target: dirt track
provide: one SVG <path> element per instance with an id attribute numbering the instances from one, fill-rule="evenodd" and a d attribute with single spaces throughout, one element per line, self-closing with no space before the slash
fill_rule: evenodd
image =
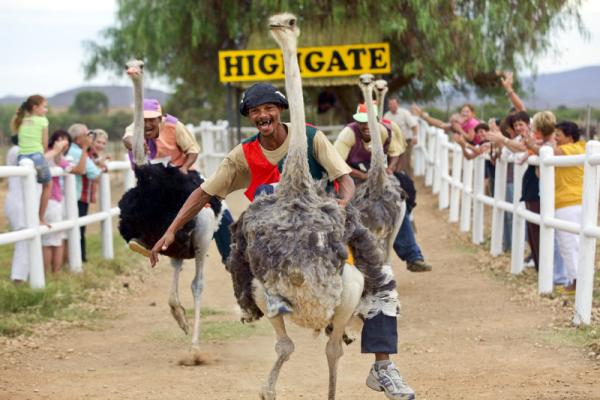
<path id="1" fill-rule="evenodd" d="M 393 358 L 420 399 L 600 399 L 600 366 L 586 358 L 584 349 L 567 344 L 560 330 L 555 330 L 552 309 L 543 301 L 526 301 L 505 283 L 477 269 L 482 255 L 456 236 L 456 227 L 446 223 L 447 213 L 438 211 L 434 198 L 421 188 L 416 215 L 419 242 L 427 259 L 434 265 L 434 271 L 426 274 L 409 273 L 398 259 L 394 264 L 402 305 L 402 316 L 399 320 L 400 353 Z M 0 347 L 0 399 L 258 399 L 257 393 L 274 359 L 273 339 L 267 321 L 239 331 L 230 280 L 213 245 L 208 260 L 203 305 L 214 312 L 206 318 L 203 350 L 214 359 L 208 366 L 180 367 L 176 362 L 187 353 L 188 341 L 171 317 L 166 304 L 171 270 L 165 261 L 143 282 L 130 282 L 136 294 L 127 297 L 110 312 L 116 317 L 104 322 L 96 329 L 71 329 L 42 341 L 39 349 L 20 347 L 16 352 L 9 343 Z M 314 339 L 311 332 L 291 327 L 290 332 L 297 349 L 283 369 L 278 385 L 278 399 L 325 399 L 327 391 L 327 369 L 324 352 L 325 338 Z M 338 399 L 384 399 L 383 394 L 371 391 L 364 383 L 373 356 L 360 354 L 360 346 L 356 343 L 348 347 L 341 361 L 338 388 Z M 192 269 L 189 261 L 182 282 L 183 304 L 192 305 L 188 288 Z M 229 329 L 236 329 L 231 340 L 221 337 Z"/>

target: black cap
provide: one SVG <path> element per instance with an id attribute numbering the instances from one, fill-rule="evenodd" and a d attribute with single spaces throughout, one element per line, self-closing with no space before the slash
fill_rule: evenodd
<path id="1" fill-rule="evenodd" d="M 247 116 L 249 108 L 260 106 L 260 105 L 270 103 L 280 105 L 285 109 L 289 108 L 288 102 L 283 93 L 281 93 L 274 85 L 263 83 L 258 83 L 248 88 L 242 96 L 239 106 L 239 110 L 242 115 Z"/>

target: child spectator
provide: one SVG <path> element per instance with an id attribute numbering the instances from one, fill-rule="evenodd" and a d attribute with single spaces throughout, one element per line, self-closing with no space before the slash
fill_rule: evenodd
<path id="1" fill-rule="evenodd" d="M 44 155 L 48 142 L 48 119 L 46 118 L 47 108 L 47 102 L 45 98 L 39 95 L 32 95 L 20 106 L 11 122 L 11 128 L 19 137 L 19 152 L 18 161 L 24 158 L 28 158 L 33 161 L 37 175 L 37 182 L 43 185 L 40 202 L 39 213 L 39 219 L 41 224 L 48 225 L 44 218 L 50 195 L 51 187 L 51 177 L 49 167 Z"/>
<path id="2" fill-rule="evenodd" d="M 63 239 L 65 239 L 65 231 L 50 233 L 42 236 L 44 263 L 46 273 L 51 270 L 54 273 L 60 272 L 63 261 Z M 66 131 L 62 130 L 57 130 L 50 138 L 48 145 L 48 150 L 45 155 L 50 167 L 58 166 L 66 170 L 70 170 L 70 165 L 64 157 L 69 148 L 71 141 L 70 137 Z M 63 218 L 63 190 L 59 177 L 53 177 L 51 193 L 45 216 L 46 221 L 51 224 L 55 222 L 60 222 Z"/>

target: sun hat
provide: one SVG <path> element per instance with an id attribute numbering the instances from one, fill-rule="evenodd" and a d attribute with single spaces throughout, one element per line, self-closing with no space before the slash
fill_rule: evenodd
<path id="1" fill-rule="evenodd" d="M 143 106 L 144 118 L 157 118 L 162 116 L 162 111 L 161 106 L 158 100 L 154 99 L 147 98 L 143 100 Z"/>
<path id="2" fill-rule="evenodd" d="M 357 112 L 353 115 L 353 119 L 357 122 L 362 123 L 366 123 L 368 122 L 368 118 L 367 109 L 365 103 L 360 103 L 357 108 Z M 375 114 L 377 117 L 378 109 L 377 111 L 377 106 L 375 104 L 373 105 Z"/>
<path id="3" fill-rule="evenodd" d="M 239 110 L 242 115 L 248 116 L 248 111 L 250 108 L 260 106 L 260 105 L 270 103 L 279 105 L 286 109 L 290 108 L 289 107 L 287 100 L 283 93 L 279 91 L 276 87 L 270 84 L 262 83 L 257 83 L 247 89 L 242 96 L 239 106 Z"/>

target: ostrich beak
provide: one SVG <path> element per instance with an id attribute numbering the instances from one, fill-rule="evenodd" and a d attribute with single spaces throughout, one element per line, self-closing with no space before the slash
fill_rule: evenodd
<path id="1" fill-rule="evenodd" d="M 140 75 L 140 69 L 136 67 L 127 67 L 127 74 L 131 77 L 135 77 Z"/>

